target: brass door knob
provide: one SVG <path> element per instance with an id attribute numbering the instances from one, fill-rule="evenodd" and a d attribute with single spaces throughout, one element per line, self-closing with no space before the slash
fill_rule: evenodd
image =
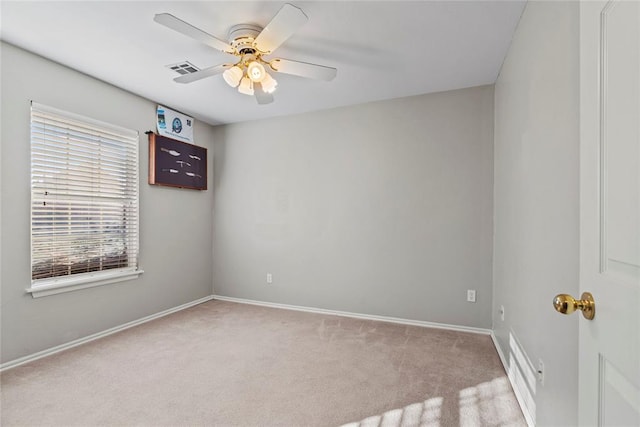
<path id="1" fill-rule="evenodd" d="M 593 319 L 595 315 L 595 302 L 591 293 L 585 291 L 581 296 L 581 300 L 577 300 L 570 295 L 566 294 L 560 294 L 555 297 L 553 301 L 554 308 L 559 312 L 563 314 L 571 314 L 577 310 L 581 310 L 584 317 L 589 320 Z"/>

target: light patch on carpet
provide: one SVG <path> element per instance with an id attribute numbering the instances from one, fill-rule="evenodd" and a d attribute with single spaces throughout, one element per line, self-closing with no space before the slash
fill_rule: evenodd
<path id="1" fill-rule="evenodd" d="M 520 425 L 523 417 L 517 408 L 507 377 L 500 377 L 490 381 L 481 383 L 473 387 L 468 387 L 460 390 L 458 403 L 459 411 L 459 426 L 477 426 L 494 425 L 507 426 Z M 425 401 L 408 405 L 403 408 L 390 410 L 382 414 L 368 417 L 358 422 L 351 422 L 340 427 L 438 427 L 442 425 L 441 415 L 444 398 L 436 397 Z"/>
<path id="2" fill-rule="evenodd" d="M 440 426 L 440 421 L 441 409 L 443 401 L 443 397 L 436 397 L 420 402 L 408 405 L 402 408 L 391 410 L 379 415 L 368 417 L 361 421 L 345 424 L 340 427 L 407 427 L 411 426 L 422 427 L 436 427 Z"/>
<path id="3" fill-rule="evenodd" d="M 491 425 L 512 425 L 520 420 L 521 414 L 513 410 L 513 396 L 507 377 L 501 377 L 488 382 L 481 383 L 474 387 L 467 388 L 460 391 L 459 405 L 460 415 L 460 425 L 463 426 Z"/>

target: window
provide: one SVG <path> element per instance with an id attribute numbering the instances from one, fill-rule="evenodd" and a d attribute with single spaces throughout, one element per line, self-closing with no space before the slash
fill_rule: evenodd
<path id="1" fill-rule="evenodd" d="M 133 131 L 32 102 L 31 113 L 31 258 L 32 284 L 28 290 L 35 297 L 131 279 L 143 272 L 138 269 L 138 133 Z"/>

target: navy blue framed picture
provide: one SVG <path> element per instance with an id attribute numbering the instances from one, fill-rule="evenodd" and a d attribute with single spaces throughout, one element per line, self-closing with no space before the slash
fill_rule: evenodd
<path id="1" fill-rule="evenodd" d="M 207 149 L 202 147 L 158 135 L 154 133 L 149 133 L 149 184 L 199 190 L 207 190 Z"/>

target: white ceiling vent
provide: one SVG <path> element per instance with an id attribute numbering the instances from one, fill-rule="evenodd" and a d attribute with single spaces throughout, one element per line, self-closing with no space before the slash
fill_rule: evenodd
<path id="1" fill-rule="evenodd" d="M 172 70 L 181 75 L 191 74 L 196 72 L 199 71 L 199 68 L 187 61 L 184 61 L 179 63 L 167 65 L 166 67 Z"/>

